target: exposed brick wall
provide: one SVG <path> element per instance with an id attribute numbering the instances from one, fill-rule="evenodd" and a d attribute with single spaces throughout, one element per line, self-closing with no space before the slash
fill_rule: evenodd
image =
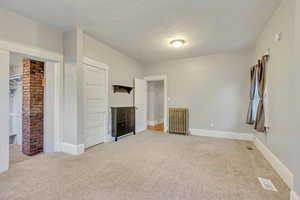
<path id="1" fill-rule="evenodd" d="M 43 131 L 44 129 L 43 124 L 44 92 L 44 87 L 43 83 L 44 75 L 44 62 L 35 61 L 30 59 L 23 59 L 23 94 L 22 117 L 22 150 L 24 154 L 32 156 L 44 151 L 43 150 Z"/>

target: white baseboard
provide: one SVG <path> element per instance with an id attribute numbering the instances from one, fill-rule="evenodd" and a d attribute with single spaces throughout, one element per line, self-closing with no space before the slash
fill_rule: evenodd
<path id="1" fill-rule="evenodd" d="M 190 129 L 191 135 L 198 136 L 204 136 L 209 137 L 222 138 L 231 139 L 240 140 L 253 141 L 254 136 L 253 135 L 252 133 L 241 133 L 231 132 L 221 131 L 213 130 L 195 129 Z"/>
<path id="2" fill-rule="evenodd" d="M 147 130 L 147 127 L 146 127 L 142 129 L 138 129 L 134 132 L 139 133 Z M 130 132 L 129 134 L 131 134 Z"/>
<path id="3" fill-rule="evenodd" d="M 105 137 L 105 142 L 104 140 L 105 143 L 109 142 L 114 141 L 114 137 L 110 136 L 106 136 L 108 137 Z"/>
<path id="4" fill-rule="evenodd" d="M 7 163 L 0 163 L 0 173 L 7 171 L 9 168 L 9 163 L 8 165 L 9 161 L 5 162 Z M 2 160 L 1 159 L 1 161 L 2 161 Z"/>
<path id="5" fill-rule="evenodd" d="M 160 119 L 156 122 L 158 122 L 158 124 L 164 123 L 164 118 L 163 118 L 161 119 Z"/>
<path id="6" fill-rule="evenodd" d="M 288 186 L 291 189 L 293 189 L 294 181 L 294 176 L 290 170 L 268 149 L 268 147 L 263 144 L 258 138 L 254 138 L 254 143 L 256 147 L 263 155 L 266 159 L 272 166 L 275 170 L 280 176 Z"/>
<path id="7" fill-rule="evenodd" d="M 297 192 L 291 191 L 290 196 L 290 200 L 300 200 L 300 196 L 295 193 Z"/>
<path id="8" fill-rule="evenodd" d="M 159 124 L 164 123 L 164 119 L 160 119 L 160 120 L 151 121 L 147 121 L 147 124 L 150 126 L 154 126 Z"/>
<path id="9" fill-rule="evenodd" d="M 147 122 L 148 126 L 152 126 L 156 125 L 156 121 L 149 121 Z"/>
<path id="10" fill-rule="evenodd" d="M 79 155 L 83 153 L 84 153 L 84 144 L 75 145 L 68 143 L 62 143 L 61 146 L 61 150 L 62 152 L 74 155 Z"/>

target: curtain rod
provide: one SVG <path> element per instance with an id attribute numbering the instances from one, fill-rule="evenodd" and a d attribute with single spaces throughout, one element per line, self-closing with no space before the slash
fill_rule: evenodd
<path id="1" fill-rule="evenodd" d="M 266 56 L 269 58 L 270 56 L 270 48 L 267 48 L 264 53 L 263 56 L 263 57 Z M 260 62 L 260 59 L 257 61 Z"/>

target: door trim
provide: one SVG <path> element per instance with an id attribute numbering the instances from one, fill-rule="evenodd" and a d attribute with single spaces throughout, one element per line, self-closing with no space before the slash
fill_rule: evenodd
<path id="1" fill-rule="evenodd" d="M 142 78 L 134 78 L 134 91 L 133 100 L 134 106 L 136 110 L 138 109 L 136 105 L 137 105 L 135 100 L 136 94 L 136 80 L 140 80 L 145 81 L 146 85 L 146 93 L 144 109 L 145 110 L 144 113 L 145 111 L 144 115 L 146 116 L 144 116 L 145 120 L 145 127 L 142 129 L 137 129 L 138 125 L 137 127 L 136 119 L 137 113 L 136 115 L 137 110 L 135 113 L 135 132 L 137 133 L 147 130 L 147 102 L 148 104 L 147 99 L 147 80 L 146 80 Z"/>
<path id="2" fill-rule="evenodd" d="M 104 142 L 110 141 L 111 140 L 111 136 L 109 134 L 109 121 L 108 117 L 109 105 L 109 79 L 108 81 L 109 75 L 108 77 L 109 70 L 109 66 L 106 64 L 102 63 L 98 61 L 88 57 L 84 57 L 83 60 L 83 64 L 85 64 L 89 66 L 95 67 L 96 68 L 101 69 L 105 71 L 106 85 L 105 92 L 106 98 L 106 107 L 105 112 L 106 110 L 104 125 L 105 123 L 105 129 L 104 134 L 105 132 L 104 138 Z M 85 97 L 85 91 L 83 91 Z"/>
<path id="3" fill-rule="evenodd" d="M 54 123 L 54 132 L 55 142 L 54 151 L 57 152 L 61 151 L 61 145 L 63 130 L 63 95 L 63 62 L 64 58 L 63 54 L 51 51 L 41 48 L 11 41 L 0 40 L 0 49 L 1 53 L 4 52 L 8 53 L 7 58 L 10 59 L 10 54 L 13 53 L 24 55 L 24 56 L 43 61 L 44 63 L 50 62 L 54 63 L 56 67 L 55 74 L 57 75 L 55 78 L 55 100 L 54 107 L 53 111 L 55 116 Z M 2 153 L 2 149 L 0 147 L 0 157 L 2 157 L 6 160 L 0 163 L 0 172 L 5 171 L 9 168 L 9 141 L 8 136 L 9 130 L 5 127 L 3 132 L 0 133 L 0 139 L 3 135 L 4 139 L 3 151 L 6 153 Z M 4 119 L 9 121 L 9 112 L 5 112 L 0 114 L 3 115 Z M 4 68 L 9 69 L 9 63 L 4 63 Z M 4 101 L 9 100 L 9 96 L 4 96 Z M 9 73 L 6 77 L 8 78 Z"/>
<path id="4" fill-rule="evenodd" d="M 88 65 L 96 67 L 102 69 L 109 70 L 109 66 L 106 64 L 100 62 L 88 57 L 84 57 L 83 59 L 83 63 Z"/>
<path id="5" fill-rule="evenodd" d="M 163 81 L 164 83 L 164 132 L 167 132 L 168 130 L 168 97 L 167 90 L 168 92 L 167 88 L 168 84 L 167 86 L 167 75 L 157 75 L 153 76 L 147 76 L 143 78 L 148 82 L 151 81 Z"/>

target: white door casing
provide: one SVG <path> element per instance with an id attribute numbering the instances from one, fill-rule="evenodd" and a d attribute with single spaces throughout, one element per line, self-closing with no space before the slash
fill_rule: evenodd
<path id="1" fill-rule="evenodd" d="M 140 132 L 146 130 L 147 126 L 147 81 L 142 79 L 135 79 L 134 82 L 135 91 L 134 92 L 134 105 L 136 108 L 136 112 L 135 116 L 136 120 L 136 132 Z"/>
<path id="2" fill-rule="evenodd" d="M 0 75 L 1 76 L 0 83 L 0 111 L 1 109 L 0 116 L 0 122 L 1 120 L 0 127 L 0 173 L 7 170 L 9 166 L 9 91 L 9 51 L 4 50 L 0 49 L 0 68 L 1 66 Z"/>
<path id="3" fill-rule="evenodd" d="M 164 83 L 164 132 L 167 132 L 168 130 L 168 91 L 167 76 L 165 75 L 157 75 L 155 76 L 150 76 L 144 77 L 145 80 L 150 81 L 163 81 Z"/>
<path id="4" fill-rule="evenodd" d="M 1 73 L 6 73 L 5 77 L 1 75 L 1 84 L 0 91 L 2 100 L 1 101 L 1 105 L 5 105 L 5 102 L 9 102 L 9 94 L 8 96 L 9 86 L 3 95 L 2 90 L 4 87 L 9 85 L 8 79 L 9 75 L 9 61 L 10 53 L 13 53 L 42 60 L 46 62 L 50 62 L 55 63 L 56 68 L 55 73 L 55 92 L 54 96 L 55 100 L 53 108 L 54 110 L 52 111 L 55 117 L 54 121 L 52 125 L 55 131 L 52 132 L 55 138 L 55 144 L 54 151 L 61 151 L 61 145 L 63 129 L 62 123 L 63 117 L 63 59 L 63 55 L 58 53 L 39 48 L 28 46 L 20 43 L 16 43 L 11 41 L 0 40 L 0 64 L 2 68 Z M 8 130 L 5 132 L 6 128 L 2 126 L 8 126 L 9 122 L 3 123 L 0 126 L 3 131 L 0 134 L 0 172 L 8 169 L 9 165 L 9 141 Z M 0 118 L 2 122 L 9 119 L 9 113 L 6 114 L 6 108 L 8 111 L 9 107 L 7 104 L 3 110 L 1 107 L 1 114 Z M 5 118 L 1 118 L 5 116 L 3 115 L 7 115 Z M 49 114 L 46 112 L 45 116 Z"/>
<path id="5" fill-rule="evenodd" d="M 107 134 L 108 126 L 108 99 L 107 101 L 108 93 L 107 70 L 105 67 L 97 66 L 89 64 L 90 62 L 84 65 L 84 125 L 84 130 L 85 148 L 87 148 L 104 142 Z"/>

